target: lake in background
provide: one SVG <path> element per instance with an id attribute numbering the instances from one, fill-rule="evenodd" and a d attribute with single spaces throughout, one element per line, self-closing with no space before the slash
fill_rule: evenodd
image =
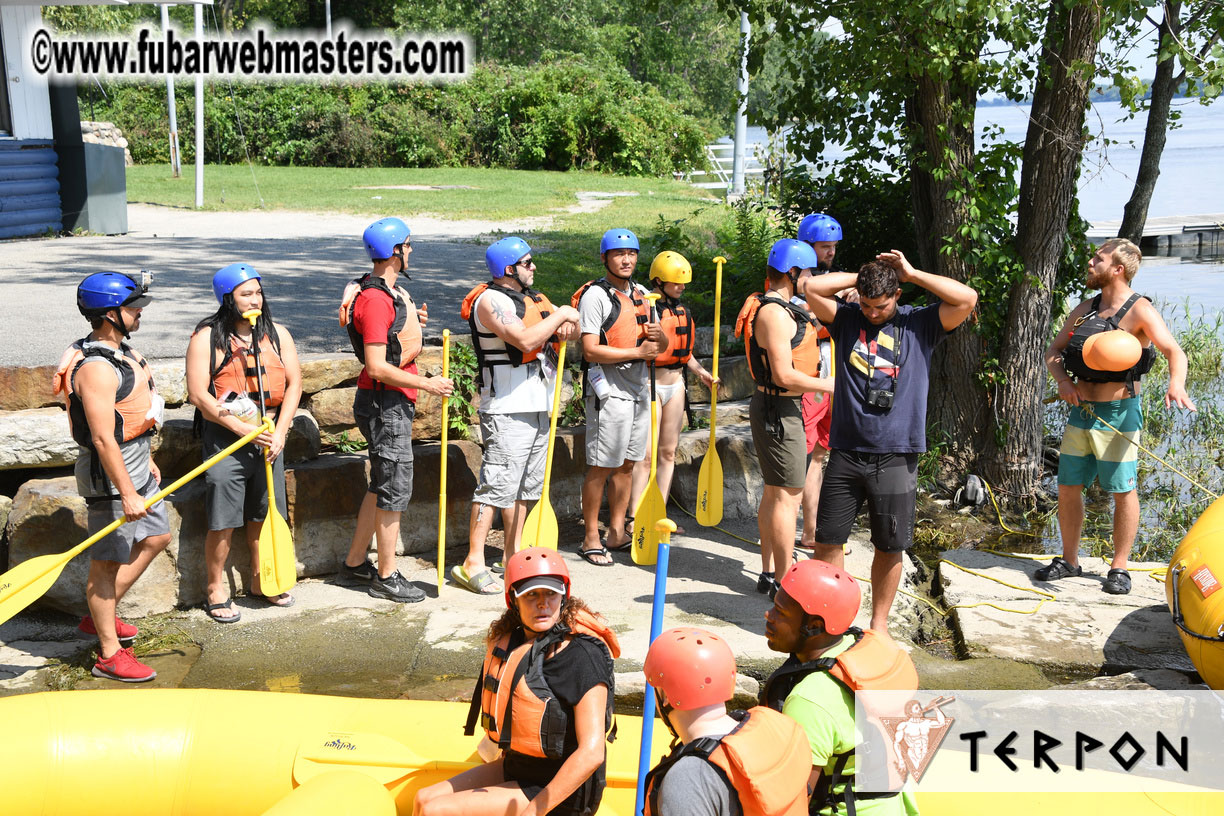
<path id="1" fill-rule="evenodd" d="M 1224 214 L 1224 102 L 1205 107 L 1190 99 L 1174 100 L 1174 109 L 1181 111 L 1180 127 L 1169 131 L 1158 180 L 1149 210 L 1149 217 Z M 1086 122 L 1095 137 L 1085 152 L 1079 190 L 1081 215 L 1089 221 L 1120 220 L 1131 193 L 1139 162 L 1146 114 L 1124 122 L 1120 103 L 1108 102 L 1092 105 Z M 1173 305 L 1188 299 L 1208 312 L 1224 310 L 1224 258 L 1154 256 L 1146 257 L 1134 284 L 1136 289 Z M 976 118 L 978 137 L 986 125 L 998 124 L 1009 138 L 1023 140 L 1029 124 L 1029 105 L 979 106 Z M 766 129 L 752 126 L 748 130 L 748 143 L 768 143 Z M 844 157 L 844 151 L 836 147 L 825 150 L 826 159 Z M 1101 136 L 1117 143 L 1103 146 Z"/>

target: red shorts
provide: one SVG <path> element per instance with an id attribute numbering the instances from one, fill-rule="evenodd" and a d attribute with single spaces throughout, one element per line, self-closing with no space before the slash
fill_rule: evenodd
<path id="1" fill-rule="evenodd" d="M 817 445 L 827 450 L 829 446 L 829 436 L 831 421 L 831 397 L 827 394 L 804 393 L 802 397 L 801 405 L 805 431 L 807 450 L 809 455 Z"/>

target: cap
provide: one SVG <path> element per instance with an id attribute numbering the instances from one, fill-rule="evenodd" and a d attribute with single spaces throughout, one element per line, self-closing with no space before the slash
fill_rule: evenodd
<path id="1" fill-rule="evenodd" d="M 521 585 L 513 588 L 514 598 L 520 597 L 535 589 L 543 588 L 563 596 L 566 591 L 565 583 L 560 577 L 549 575 L 539 575 L 524 580 Z"/>

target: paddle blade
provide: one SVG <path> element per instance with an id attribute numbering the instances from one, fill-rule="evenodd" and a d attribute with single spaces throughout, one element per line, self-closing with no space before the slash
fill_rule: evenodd
<path id="1" fill-rule="evenodd" d="M 665 502 L 656 481 L 652 478 L 645 489 L 634 517 L 634 535 L 631 555 L 635 564 L 644 565 L 654 565 L 657 560 L 657 549 L 660 535 L 654 529 L 657 522 L 666 516 Z"/>
<path id="2" fill-rule="evenodd" d="M 362 771 L 383 784 L 390 784 L 416 770 L 464 771 L 473 767 L 478 763 L 466 762 L 425 760 L 395 739 L 377 733 L 328 732 L 301 742 L 294 762 L 292 775 L 299 785 L 321 774 L 344 768 Z"/>
<path id="3" fill-rule="evenodd" d="M 558 546 L 559 527 L 557 518 L 547 495 L 545 493 L 531 510 L 525 521 L 521 540 L 523 548 L 537 546 L 547 547 L 556 550 Z"/>
<path id="4" fill-rule="evenodd" d="M 36 557 L 22 562 L 0 576 L 0 624 L 4 623 L 43 595 L 55 582 L 75 550 L 67 553 L 54 553 Z"/>
<path id="5" fill-rule="evenodd" d="M 269 463 L 268 469 L 269 489 L 269 510 L 261 529 L 259 539 L 260 590 L 264 595 L 273 596 L 286 592 L 297 583 L 297 565 L 292 533 L 275 502 L 271 482 L 271 468 Z"/>
<path id="6" fill-rule="evenodd" d="M 695 516 L 700 525 L 710 527 L 719 524 L 723 516 L 723 472 L 721 462 L 715 446 L 711 445 L 703 458 L 699 473 L 697 500 Z"/>

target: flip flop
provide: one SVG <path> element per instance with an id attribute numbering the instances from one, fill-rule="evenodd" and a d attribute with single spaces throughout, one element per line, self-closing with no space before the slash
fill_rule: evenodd
<path id="1" fill-rule="evenodd" d="M 282 593 L 276 596 L 269 596 L 253 591 L 249 591 L 247 596 L 253 599 L 261 600 L 271 606 L 282 608 L 287 608 L 291 607 L 295 604 L 296 600 L 293 596 L 288 593 Z"/>
<path id="2" fill-rule="evenodd" d="M 237 623 L 241 618 L 241 612 L 237 610 L 232 610 L 233 599 L 232 597 L 221 603 L 212 604 L 204 603 L 204 609 L 209 617 L 214 621 L 221 624 Z M 228 609 L 235 613 L 229 617 L 222 617 L 214 614 L 215 610 Z"/>
<path id="3" fill-rule="evenodd" d="M 587 562 L 599 567 L 609 567 L 613 566 L 615 562 L 611 558 L 611 554 L 606 547 L 602 546 L 596 549 L 584 550 L 580 549 L 578 553 Z M 607 563 L 594 560 L 596 556 L 601 555 L 610 559 Z"/>
<path id="4" fill-rule="evenodd" d="M 474 593 L 482 595 L 496 595 L 503 591 L 491 573 L 488 569 L 482 570 L 469 577 L 462 564 L 457 564 L 451 568 L 451 577 L 457 584 Z"/>

